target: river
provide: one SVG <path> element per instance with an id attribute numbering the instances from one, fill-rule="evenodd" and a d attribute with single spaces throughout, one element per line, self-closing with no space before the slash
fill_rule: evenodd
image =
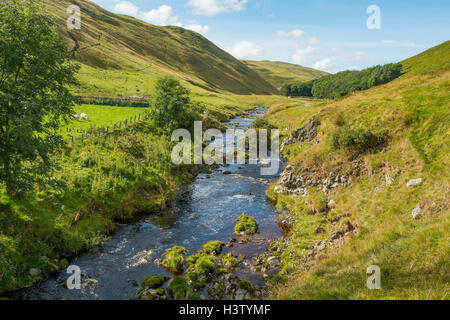
<path id="1" fill-rule="evenodd" d="M 14 293 L 13 299 L 54 300 L 64 299 L 79 300 L 123 300 L 134 299 L 141 279 L 146 275 L 159 274 L 168 274 L 164 268 L 155 264 L 154 260 L 161 257 L 166 249 L 178 245 L 185 247 L 190 255 L 201 249 L 202 245 L 211 240 L 218 240 L 226 242 L 235 237 L 234 232 L 235 220 L 240 214 L 244 213 L 255 218 L 260 226 L 259 231 L 254 240 L 247 244 L 238 244 L 224 251 L 245 255 L 249 260 L 268 249 L 268 241 L 280 238 L 281 234 L 278 224 L 277 215 L 274 208 L 267 200 L 265 192 L 269 185 L 278 179 L 278 175 L 261 177 L 259 165 L 243 165 L 233 164 L 216 168 L 212 174 L 200 174 L 193 183 L 183 187 L 176 198 L 161 215 L 147 217 L 134 224 L 128 225 L 118 225 L 110 240 L 92 250 L 73 259 L 70 264 L 80 267 L 82 274 L 82 288 L 78 290 L 70 290 L 63 286 L 69 276 L 65 270 L 48 279 L 44 280 L 29 288 Z M 230 128 L 248 128 L 256 118 L 264 114 L 265 109 L 257 109 L 248 117 L 238 117 L 225 125 Z M 257 285 L 263 285 L 262 274 L 252 272 L 244 267 L 235 273 L 240 277 L 250 281 Z"/>

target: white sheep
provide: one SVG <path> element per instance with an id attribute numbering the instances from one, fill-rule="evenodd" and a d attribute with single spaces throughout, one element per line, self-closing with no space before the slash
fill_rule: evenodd
<path id="1" fill-rule="evenodd" d="M 83 112 L 80 116 L 80 119 L 88 121 L 89 119 L 88 115 L 84 113 Z"/>
<path id="2" fill-rule="evenodd" d="M 80 116 L 81 115 L 75 114 L 73 114 L 72 117 L 74 120 L 79 120 Z"/>

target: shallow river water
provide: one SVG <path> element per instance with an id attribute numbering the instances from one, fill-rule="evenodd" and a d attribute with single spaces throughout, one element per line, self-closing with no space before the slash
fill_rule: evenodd
<path id="1" fill-rule="evenodd" d="M 268 241 L 281 237 L 276 213 L 272 205 L 267 201 L 265 192 L 269 185 L 276 180 L 278 176 L 262 176 L 258 165 L 242 165 L 234 164 L 216 169 L 212 174 L 200 174 L 194 182 L 183 187 L 178 196 L 161 215 L 148 217 L 132 225 L 119 225 L 109 241 L 73 259 L 70 264 L 80 267 L 82 276 L 82 290 L 69 290 L 63 286 L 69 276 L 64 270 L 51 278 L 44 280 L 30 288 L 15 292 L 14 299 L 108 299 L 121 300 L 134 299 L 138 289 L 137 285 L 145 275 L 168 274 L 164 268 L 154 264 L 154 260 L 161 257 L 166 249 L 178 245 L 185 247 L 190 254 L 200 250 L 203 244 L 212 240 L 218 240 L 226 242 L 235 237 L 234 233 L 235 219 L 243 213 L 256 218 L 260 228 L 255 240 L 247 244 L 236 244 L 233 248 L 225 250 L 238 254 L 243 254 L 249 259 L 262 253 L 268 248 Z M 255 118 L 264 114 L 264 110 L 256 109 L 250 117 L 233 119 L 226 127 L 248 128 Z M 235 274 L 258 285 L 264 284 L 261 274 L 251 272 L 244 267 Z M 224 169 L 232 174 L 223 174 Z"/>

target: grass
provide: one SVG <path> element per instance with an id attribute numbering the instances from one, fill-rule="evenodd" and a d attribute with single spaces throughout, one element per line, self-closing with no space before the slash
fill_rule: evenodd
<path id="1" fill-rule="evenodd" d="M 119 107 L 92 105 L 77 105 L 74 109 L 77 114 L 85 113 L 89 116 L 89 120 L 73 120 L 62 128 L 63 133 L 67 133 L 67 129 L 78 130 L 86 130 L 93 126 L 100 127 L 112 126 L 117 123 L 133 117 L 145 114 L 147 108 Z"/>
<path id="2" fill-rule="evenodd" d="M 449 189 L 450 104 L 450 72 L 443 61 L 432 57 L 448 56 L 448 42 L 407 61 L 405 65 L 410 72 L 389 84 L 331 101 L 311 101 L 311 107 L 297 102 L 274 105 L 266 119 L 280 127 L 285 135 L 306 123 L 313 116 L 318 117 L 322 123 L 318 132 L 319 143 L 301 143 L 285 148 L 291 165 L 308 169 L 307 174 L 318 177 L 324 173 L 332 172 L 351 175 L 352 181 L 348 187 L 339 187 L 325 194 L 318 189 L 308 190 L 314 199 L 276 194 L 273 186 L 268 191 L 269 198 L 278 206 L 289 209 L 295 221 L 289 234 L 289 242 L 282 251 L 281 274 L 289 279 L 285 283 L 272 286 L 272 298 L 284 299 L 449 299 L 450 242 L 449 205 L 448 195 Z M 346 126 L 378 132 L 387 131 L 389 135 L 387 145 L 380 149 L 361 154 L 332 149 L 333 133 Z M 344 245 L 332 248 L 328 246 L 320 257 L 308 258 L 311 248 L 319 241 L 325 240 L 329 244 L 332 236 L 342 229 L 348 222 L 357 227 L 357 232 L 347 238 Z M 382 290 L 369 290 L 366 286 L 367 277 L 366 270 L 371 265 L 380 265 Z M 423 184 L 413 187 L 406 186 L 409 179 L 422 178 Z M 411 212 L 419 204 L 422 210 L 419 220 L 413 219 Z M 321 213 L 323 204 L 331 200 L 335 204 Z M 386 176 L 392 177 L 392 184 L 386 184 Z M 315 232 L 320 226 L 325 232 Z"/>

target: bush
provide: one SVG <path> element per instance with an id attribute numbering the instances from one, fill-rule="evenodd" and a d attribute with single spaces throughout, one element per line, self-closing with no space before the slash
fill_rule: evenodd
<path id="1" fill-rule="evenodd" d="M 191 102 L 189 95 L 190 94 L 189 90 L 182 86 L 180 82 L 176 79 L 171 77 L 164 77 L 157 81 L 156 86 L 156 92 L 152 99 L 150 108 L 152 117 L 158 126 L 165 129 L 170 132 L 176 129 L 192 129 L 194 121 L 201 120 L 200 114 L 202 111 L 202 106 Z"/>
<path id="2" fill-rule="evenodd" d="M 334 149 L 345 149 L 355 151 L 361 153 L 378 148 L 386 142 L 385 134 L 378 136 L 373 133 L 369 130 L 360 128 L 358 129 L 353 129 L 349 127 L 342 127 L 337 130 L 332 136 L 332 145 Z"/>

